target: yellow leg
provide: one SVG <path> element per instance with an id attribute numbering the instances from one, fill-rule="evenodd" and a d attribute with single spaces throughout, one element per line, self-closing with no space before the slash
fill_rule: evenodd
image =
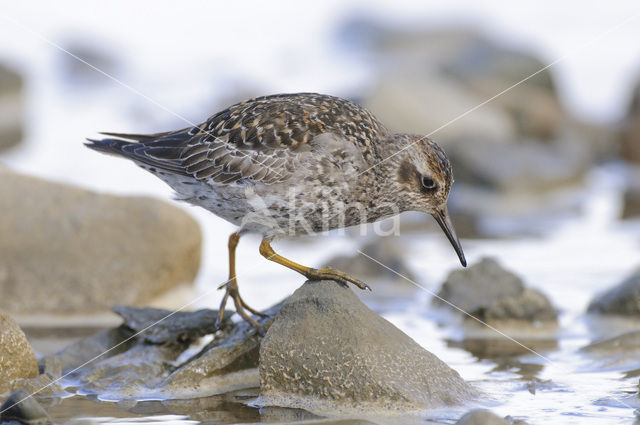
<path id="1" fill-rule="evenodd" d="M 324 280 L 322 279 L 332 280 L 345 285 L 349 282 L 355 285 L 361 289 L 371 289 L 365 283 L 355 278 L 349 276 L 342 271 L 326 267 L 317 269 L 301 265 L 279 255 L 274 251 L 270 244 L 270 239 L 264 237 L 260 245 L 260 253 L 266 258 L 293 270 L 296 271 L 311 280 Z"/>
<path id="2" fill-rule="evenodd" d="M 245 309 L 254 314 L 264 317 L 265 315 L 255 310 L 247 305 L 240 296 L 236 277 L 235 262 L 235 253 L 240 237 L 244 233 L 240 230 L 231 234 L 228 241 L 229 259 L 229 279 L 218 288 L 219 289 L 225 288 L 225 293 L 220 306 L 218 321 L 218 325 L 221 325 L 226 305 L 229 297 L 233 299 L 236 311 L 242 318 L 254 326 L 260 328 L 260 326 L 245 310 Z"/>

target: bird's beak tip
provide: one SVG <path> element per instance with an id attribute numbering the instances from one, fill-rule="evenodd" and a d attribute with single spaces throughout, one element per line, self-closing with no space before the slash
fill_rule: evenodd
<path id="1" fill-rule="evenodd" d="M 467 267 L 467 262 L 461 245 L 454 228 L 446 207 L 433 214 L 433 216 L 438 223 L 452 245 L 458 256 L 461 263 L 463 267 Z"/>

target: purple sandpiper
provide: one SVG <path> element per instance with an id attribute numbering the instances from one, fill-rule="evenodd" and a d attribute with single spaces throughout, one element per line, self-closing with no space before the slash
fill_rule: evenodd
<path id="1" fill-rule="evenodd" d="M 366 109 L 348 100 L 314 93 L 297 93 L 259 97 L 236 104 L 212 116 L 200 125 L 169 132 L 143 135 L 137 134 L 102 133 L 108 137 L 101 140 L 89 140 L 88 147 L 127 158 L 159 177 L 175 190 L 180 199 L 204 208 L 240 227 L 229 238 L 229 280 L 222 285 L 226 290 L 220 309 L 221 318 L 229 296 L 233 299 L 237 313 L 254 326 L 259 326 L 249 313 L 263 315 L 245 304 L 239 294 L 235 270 L 235 248 L 243 232 L 258 232 L 263 236 L 259 252 L 266 258 L 298 272 L 312 280 L 329 279 L 345 284 L 349 282 L 365 290 L 366 284 L 338 270 L 325 267 L 317 269 L 300 265 L 275 253 L 271 246 L 273 239 L 285 236 L 292 237 L 377 221 L 405 211 L 421 211 L 433 216 L 453 246 L 463 266 L 466 261 L 445 205 L 453 182 L 452 168 L 444 152 L 435 142 L 423 136 L 391 133 Z"/>

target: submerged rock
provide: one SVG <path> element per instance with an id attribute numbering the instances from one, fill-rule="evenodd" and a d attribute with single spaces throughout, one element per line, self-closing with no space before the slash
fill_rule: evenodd
<path id="1" fill-rule="evenodd" d="M 34 352 L 24 333 L 13 319 L 5 313 L 0 310 L 0 394 L 9 391 L 16 380 L 23 378 L 33 378 L 37 376 L 39 371 L 38 366 Z"/>
<path id="2" fill-rule="evenodd" d="M 482 409 L 476 409 L 470 411 L 461 417 L 456 423 L 456 425 L 511 425 L 506 419 L 500 417 L 488 410 Z"/>
<path id="3" fill-rule="evenodd" d="M 7 400 L 0 407 L 0 421 L 2 424 L 16 422 L 28 425 L 45 425 L 52 424 L 51 418 L 37 401 L 25 391 L 20 390 L 11 394 Z"/>
<path id="4" fill-rule="evenodd" d="M 326 411 L 406 411 L 460 404 L 476 395 L 476 391 L 462 379 L 459 374 L 390 323 L 366 307 L 350 289 L 331 281 L 307 282 L 286 300 L 264 338 L 260 351 L 260 404 L 306 409 L 314 413 Z"/>
<path id="5" fill-rule="evenodd" d="M 599 295 L 591 301 L 588 307 L 588 312 L 595 313 L 625 315 L 640 315 L 640 269 L 629 276 L 621 283 Z"/>
<path id="6" fill-rule="evenodd" d="M 615 337 L 592 343 L 580 349 L 580 351 L 593 357 L 598 360 L 599 366 L 604 369 L 624 369 L 628 370 L 640 368 L 640 331 L 631 331 Z"/>
<path id="7" fill-rule="evenodd" d="M 553 321 L 557 320 L 557 314 L 547 297 L 538 290 L 526 288 L 522 280 L 516 275 L 498 264 L 494 259 L 486 258 L 466 269 L 451 272 L 432 301 L 434 305 L 450 308 L 455 312 L 464 311 L 483 321 L 493 321 L 522 320 L 530 322 L 545 321 Z"/>
<path id="8" fill-rule="evenodd" d="M 23 125 L 24 120 L 23 103 L 23 78 L 16 72 L 0 64 L 0 150 L 11 147 L 19 143 L 23 138 Z"/>
<path id="9" fill-rule="evenodd" d="M 197 222 L 182 210 L 162 201 L 143 197 L 126 197 L 100 194 L 70 185 L 52 182 L 0 169 L 0 235 L 0 286 L 3 290 L 0 307 L 14 313 L 29 314 L 34 312 L 67 314 L 103 311 L 115 304 L 136 304 L 143 303 L 179 284 L 193 281 L 199 268 L 201 244 L 201 234 Z"/>

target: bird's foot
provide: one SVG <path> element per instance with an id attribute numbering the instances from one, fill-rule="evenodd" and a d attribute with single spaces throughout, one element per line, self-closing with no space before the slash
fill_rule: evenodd
<path id="1" fill-rule="evenodd" d="M 325 267 L 317 269 L 311 268 L 306 271 L 305 275 L 308 279 L 315 280 L 332 280 L 337 282 L 346 286 L 351 283 L 363 290 L 367 289 L 370 290 L 372 289 L 366 284 L 358 279 L 354 278 L 339 270 L 331 268 Z"/>
<path id="2" fill-rule="evenodd" d="M 247 311 L 260 317 L 267 317 L 267 315 L 256 310 L 247 305 L 241 297 L 235 280 L 230 280 L 219 287 L 218 289 L 226 288 L 219 310 L 219 315 L 217 320 L 216 327 L 220 329 L 222 322 L 225 309 L 228 299 L 230 296 L 233 300 L 236 312 L 238 314 L 253 327 L 257 329 L 262 336 L 265 334 L 264 329 L 260 324 L 247 313 Z"/>

